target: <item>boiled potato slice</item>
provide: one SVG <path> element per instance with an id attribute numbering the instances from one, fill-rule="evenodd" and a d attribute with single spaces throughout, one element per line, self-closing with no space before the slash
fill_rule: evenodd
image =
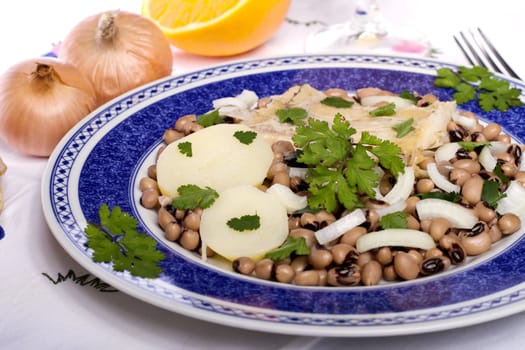
<path id="1" fill-rule="evenodd" d="M 224 189 L 242 184 L 255 185 L 262 183 L 273 160 L 273 154 L 270 144 L 259 134 L 251 143 L 245 144 L 233 135 L 238 131 L 245 132 L 254 132 L 249 126 L 234 124 L 219 124 L 211 126 L 189 135 L 170 144 L 161 153 L 157 162 L 157 181 L 162 194 L 169 197 L 174 197 L 178 194 L 177 189 L 182 185 L 192 184 L 202 187 L 208 186 L 219 192 Z M 178 146 L 182 143 L 189 143 L 191 147 L 191 157 L 182 152 Z"/>
<path id="2" fill-rule="evenodd" d="M 200 230 L 201 238 L 204 243 L 218 254 L 232 261 L 239 257 L 250 257 L 256 261 L 261 259 L 265 253 L 280 246 L 286 239 L 288 235 L 288 220 L 286 208 L 281 203 L 278 197 L 272 194 L 264 192 L 248 184 L 227 189 L 219 193 L 219 197 L 212 206 L 204 210 L 201 217 Z M 227 222 L 233 218 L 239 218 L 245 215 L 258 215 L 260 219 L 260 228 L 253 230 L 238 231 L 228 226 Z"/>

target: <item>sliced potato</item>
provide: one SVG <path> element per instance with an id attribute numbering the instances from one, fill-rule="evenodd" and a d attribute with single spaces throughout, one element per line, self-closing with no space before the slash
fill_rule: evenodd
<path id="1" fill-rule="evenodd" d="M 210 208 L 205 209 L 202 214 L 200 226 L 200 232 L 202 241 L 218 254 L 232 261 L 241 256 L 249 257 L 257 261 L 261 259 L 265 253 L 280 246 L 286 239 L 288 235 L 288 220 L 286 208 L 281 203 L 277 196 L 262 191 L 247 184 L 227 189 L 219 193 L 219 197 Z M 228 226 L 227 222 L 233 218 L 239 218 L 246 215 L 258 215 L 260 220 L 259 229 L 238 231 Z"/>
<path id="2" fill-rule="evenodd" d="M 157 181 L 162 194 L 169 197 L 174 197 L 178 194 L 177 190 L 181 185 L 194 184 L 201 187 L 208 186 L 219 192 L 224 189 L 242 184 L 251 185 L 258 185 L 263 181 L 274 157 L 271 146 L 260 134 L 250 144 L 245 144 L 233 135 L 238 131 L 245 132 L 249 131 L 254 132 L 249 126 L 235 124 L 219 124 L 201 130 L 169 144 L 161 153 L 157 162 Z M 191 157 L 179 149 L 181 143 L 191 143 Z"/>

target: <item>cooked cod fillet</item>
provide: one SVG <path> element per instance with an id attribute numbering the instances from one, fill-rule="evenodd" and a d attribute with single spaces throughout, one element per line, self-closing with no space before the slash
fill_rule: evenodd
<path id="1" fill-rule="evenodd" d="M 361 132 L 366 131 L 382 139 L 389 140 L 397 144 L 401 147 L 410 163 L 417 163 L 420 159 L 424 150 L 435 148 L 449 141 L 447 126 L 456 110 L 456 102 L 443 102 L 437 101 L 425 107 L 413 105 L 397 107 L 395 115 L 374 117 L 368 113 L 378 106 L 364 106 L 358 103 L 349 108 L 337 108 L 320 103 L 327 95 L 307 84 L 292 87 L 283 94 L 272 96 L 269 103 L 264 107 L 253 110 L 248 118 L 242 120 L 242 123 L 246 124 L 265 136 L 272 143 L 278 140 L 290 140 L 295 133 L 295 127 L 291 124 L 281 123 L 276 115 L 277 110 L 295 107 L 301 107 L 307 111 L 309 117 L 326 121 L 331 124 L 335 115 L 339 113 L 344 116 L 351 126 L 357 130 L 355 141 L 359 139 Z M 392 128 L 410 118 L 414 119 L 412 125 L 415 130 L 400 138 L 396 137 L 396 131 Z"/>

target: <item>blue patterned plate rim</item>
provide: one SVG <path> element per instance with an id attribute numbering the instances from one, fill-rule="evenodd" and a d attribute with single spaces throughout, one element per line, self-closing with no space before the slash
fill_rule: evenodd
<path id="1" fill-rule="evenodd" d="M 212 99 L 239 94 L 244 89 L 254 90 L 259 96 L 279 94 L 295 84 L 307 83 L 319 89 L 337 87 L 352 91 L 362 87 L 378 87 L 399 92 L 405 89 L 422 93 L 433 93 L 443 100 L 451 100 L 451 91 L 434 87 L 435 70 L 442 67 L 458 68 L 452 64 L 431 59 L 372 55 L 298 55 L 232 62 L 162 79 L 129 92 L 105 104 L 79 122 L 61 141 L 51 156 L 42 181 L 42 202 L 45 216 L 52 233 L 65 250 L 78 262 L 91 272 L 120 290 L 151 304 L 192 317 L 235 327 L 278 333 L 327 336 L 381 336 L 420 333 L 455 328 L 501 318 L 524 310 L 525 246 L 520 232 L 500 242 L 488 253 L 463 266 L 442 274 L 413 281 L 369 287 L 332 288 L 328 287 L 300 287 L 248 278 L 208 264 L 163 238 L 156 224 L 155 213 L 139 206 L 138 181 L 152 164 L 164 130 L 172 125 L 177 117 L 192 113 L 199 114 L 210 110 Z M 115 272 L 109 264 L 97 264 L 92 261 L 83 231 L 88 222 L 98 220 L 98 209 L 102 203 L 119 206 L 139 219 L 141 229 L 156 239 L 168 258 L 161 264 L 165 271 L 156 279 L 137 278 L 126 272 Z M 484 120 L 498 122 L 520 142 L 525 138 L 525 127 L 521 122 L 525 109 L 517 108 L 505 113 L 495 112 L 485 113 L 473 102 L 460 106 L 477 114 Z M 523 82 L 500 76 L 524 91 Z"/>

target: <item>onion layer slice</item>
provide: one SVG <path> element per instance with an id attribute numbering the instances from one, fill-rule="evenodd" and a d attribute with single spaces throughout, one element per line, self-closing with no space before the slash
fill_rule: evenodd
<path id="1" fill-rule="evenodd" d="M 412 248 L 429 249 L 437 246 L 431 236 L 427 233 L 422 231 L 409 229 L 384 229 L 386 230 L 375 231 L 364 235 L 357 239 L 356 244 L 356 248 L 359 253 L 386 246 L 408 247 Z"/>

